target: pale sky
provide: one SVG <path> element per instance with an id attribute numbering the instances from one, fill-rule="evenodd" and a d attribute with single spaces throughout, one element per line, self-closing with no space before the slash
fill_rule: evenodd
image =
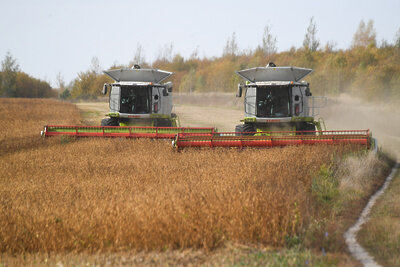
<path id="1" fill-rule="evenodd" d="M 21 70 L 36 78 L 49 81 L 54 87 L 57 73 L 61 73 L 66 83 L 76 78 L 78 73 L 89 69 L 92 57 L 97 57 L 102 68 L 106 69 L 115 63 L 120 64 L 128 64 L 133 58 L 138 44 L 142 45 L 146 61 L 151 63 L 166 45 L 173 43 L 173 53 L 179 53 L 187 59 L 197 47 L 200 57 L 212 57 L 221 55 L 227 40 L 235 31 L 239 50 L 255 49 L 261 42 L 264 27 L 268 24 L 277 40 L 278 51 L 284 51 L 293 47 L 300 48 L 312 15 L 317 27 L 317 35 L 322 47 L 329 41 L 334 41 L 339 49 L 346 49 L 351 45 L 352 37 L 362 19 L 366 22 L 372 18 L 377 34 L 378 45 L 383 39 L 393 44 L 396 33 L 400 28 L 400 0 L 301 0 L 257 1 L 215 0 L 189 1 L 169 0 L 165 1 L 153 0 L 130 1 L 126 0 L 109 1 L 101 0 L 30 0 L 0 0 L 0 59 L 2 62 L 8 50 L 16 58 Z"/>

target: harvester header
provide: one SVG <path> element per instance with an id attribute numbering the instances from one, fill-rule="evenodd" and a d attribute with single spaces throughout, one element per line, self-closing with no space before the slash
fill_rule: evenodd
<path id="1" fill-rule="evenodd" d="M 289 132 L 283 131 L 248 133 L 248 135 L 243 135 L 239 133 L 227 132 L 211 133 L 207 134 L 189 133 L 178 133 L 173 143 L 174 148 L 180 149 L 190 147 L 206 147 L 210 148 L 217 147 L 234 147 L 238 148 L 253 147 L 280 147 L 294 145 L 314 145 L 318 144 L 333 145 L 347 145 L 345 144 L 357 145 L 368 149 L 374 146 L 374 141 L 369 131 L 370 130 L 346 130 L 342 131 L 314 131 L 316 132 L 305 131 Z"/>

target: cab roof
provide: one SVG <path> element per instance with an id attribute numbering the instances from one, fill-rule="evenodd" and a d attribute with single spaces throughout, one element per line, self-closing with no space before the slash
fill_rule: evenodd
<path id="1" fill-rule="evenodd" d="M 254 68 L 247 69 L 235 72 L 244 79 L 253 83 L 259 82 L 280 81 L 285 82 L 283 81 L 291 82 L 289 81 L 298 82 L 313 71 L 312 69 L 303 68 L 295 67 L 256 67 Z"/>
<path id="2" fill-rule="evenodd" d="M 159 83 L 164 80 L 171 76 L 174 73 L 156 69 L 137 69 L 124 68 L 120 69 L 102 71 L 117 82 L 144 82 Z"/>

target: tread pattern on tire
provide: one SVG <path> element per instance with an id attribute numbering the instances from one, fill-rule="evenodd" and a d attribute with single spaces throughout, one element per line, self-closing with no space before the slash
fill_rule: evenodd
<path id="1" fill-rule="evenodd" d="M 105 118 L 107 119 L 102 119 L 101 122 L 101 126 L 119 126 L 119 124 L 118 119 L 112 118 Z"/>
<path id="2" fill-rule="evenodd" d="M 253 135 L 253 132 L 256 132 L 256 130 L 254 126 L 249 124 L 240 124 L 235 126 L 235 131 L 237 134 L 238 135 Z"/>

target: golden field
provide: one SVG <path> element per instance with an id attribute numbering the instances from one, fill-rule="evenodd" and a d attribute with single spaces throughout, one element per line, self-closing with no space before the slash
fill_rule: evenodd
<path id="1" fill-rule="evenodd" d="M 78 124 L 82 121 L 79 110 L 72 104 L 48 100 L 0 99 L 0 119 L 3 126 L 0 131 L 0 251 L 9 255 L 17 255 L 21 253 L 58 253 L 132 250 L 137 251 L 163 251 L 177 249 L 201 249 L 212 250 L 227 243 L 252 244 L 265 246 L 282 247 L 295 243 L 299 236 L 305 237 L 315 222 L 331 212 L 319 212 L 327 207 L 320 204 L 312 190 L 314 178 L 321 173 L 321 166 L 331 166 L 333 162 L 351 148 L 345 147 L 312 146 L 239 150 L 235 149 L 191 150 L 177 151 L 171 148 L 171 142 L 164 140 L 41 138 L 39 133 L 45 124 Z M 321 241 L 316 240 L 307 242 L 313 246 Z M 323 234 L 323 228 L 313 238 Z M 373 191 L 374 183 L 366 191 Z"/>

